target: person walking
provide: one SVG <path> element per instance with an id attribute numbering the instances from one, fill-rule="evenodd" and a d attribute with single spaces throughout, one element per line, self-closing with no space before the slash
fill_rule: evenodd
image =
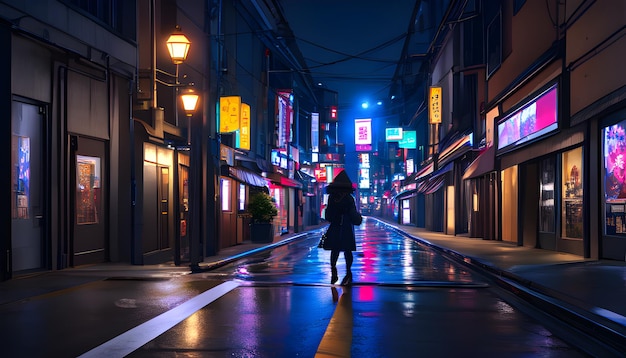
<path id="1" fill-rule="evenodd" d="M 346 265 L 346 274 L 341 283 L 344 286 L 352 284 L 352 275 L 351 268 L 353 261 L 353 255 L 352 251 L 356 251 L 356 244 L 354 230 L 354 225 L 360 225 L 362 222 L 362 217 L 356 208 L 355 200 L 352 194 L 354 190 L 352 183 L 344 169 L 335 177 L 332 183 L 326 187 L 326 191 L 329 195 L 327 205 L 325 212 L 325 219 L 330 223 L 327 232 L 327 237 L 324 243 L 323 248 L 331 251 L 331 284 L 337 283 L 338 278 L 338 274 L 336 266 L 340 252 L 343 252 Z"/>

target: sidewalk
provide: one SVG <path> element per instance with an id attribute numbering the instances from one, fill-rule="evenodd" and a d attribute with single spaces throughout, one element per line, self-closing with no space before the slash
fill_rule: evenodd
<path id="1" fill-rule="evenodd" d="M 282 236 L 276 236 L 272 243 L 254 243 L 249 241 L 230 247 L 221 249 L 217 255 L 206 257 L 193 271 L 188 264 L 177 266 L 172 262 L 155 265 L 134 265 L 127 263 L 114 263 L 108 262 L 97 264 L 87 265 L 55 271 L 44 271 L 18 276 L 8 281 L 0 282 L 0 305 L 32 298 L 41 295 L 73 287 L 108 278 L 138 278 L 147 279 L 180 276 L 213 269 L 261 251 L 286 244 L 303 236 L 309 231 L 326 226 L 322 225 L 307 227 L 302 233 L 292 233 Z"/>

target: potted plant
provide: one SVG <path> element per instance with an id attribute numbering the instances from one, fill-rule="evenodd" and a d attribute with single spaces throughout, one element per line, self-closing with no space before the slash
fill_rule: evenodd
<path id="1" fill-rule="evenodd" d="M 278 211 L 271 196 L 264 192 L 259 192 L 251 195 L 248 204 L 246 212 L 250 215 L 251 221 L 251 241 L 256 242 L 272 242 L 273 240 L 272 220 L 278 213 Z"/>

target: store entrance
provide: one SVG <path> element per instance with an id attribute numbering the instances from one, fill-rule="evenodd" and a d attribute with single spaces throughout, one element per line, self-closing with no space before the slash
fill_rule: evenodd
<path id="1" fill-rule="evenodd" d="M 106 240 L 107 214 L 105 198 L 107 194 L 106 182 L 107 175 L 105 142 L 98 140 L 75 136 L 71 136 L 74 153 L 74 158 L 72 165 L 74 196 L 74 202 L 72 246 L 72 266 L 103 262 L 106 258 L 105 246 Z"/>
<path id="2" fill-rule="evenodd" d="M 11 244 L 10 253 L 12 265 L 8 265 L 13 272 L 36 270 L 45 266 L 46 256 L 44 252 L 44 237 L 46 232 L 44 228 L 47 217 L 46 202 L 47 195 L 46 181 L 44 176 L 43 153 L 45 142 L 43 134 L 45 112 L 41 106 L 15 101 L 12 104 L 11 141 L 12 183 L 11 218 Z"/>
<path id="3" fill-rule="evenodd" d="M 555 204 L 557 182 L 556 181 L 556 156 L 551 156 L 540 161 L 540 162 L 533 165 L 534 170 L 528 173 L 527 183 L 538 183 L 539 187 L 534 191 L 539 193 L 539 209 L 537 218 L 538 222 L 538 240 L 537 247 L 549 250 L 556 250 L 557 240 L 557 234 L 556 230 L 557 224 L 557 220 Z M 534 204 L 527 209 L 530 211 L 536 206 Z M 537 198 L 529 194 L 528 197 Z M 539 181 L 535 180 L 539 175 Z"/>

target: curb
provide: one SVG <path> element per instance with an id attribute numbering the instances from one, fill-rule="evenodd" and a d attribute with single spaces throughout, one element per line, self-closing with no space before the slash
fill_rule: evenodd
<path id="1" fill-rule="evenodd" d="M 309 235 L 310 235 L 310 232 L 302 232 L 294 235 L 290 237 L 271 244 L 253 249 L 222 259 L 210 263 L 206 263 L 195 265 L 190 265 L 191 271 L 192 274 L 197 273 L 207 272 L 221 267 L 243 258 L 254 255 L 261 252 L 279 247 L 285 245 Z"/>

